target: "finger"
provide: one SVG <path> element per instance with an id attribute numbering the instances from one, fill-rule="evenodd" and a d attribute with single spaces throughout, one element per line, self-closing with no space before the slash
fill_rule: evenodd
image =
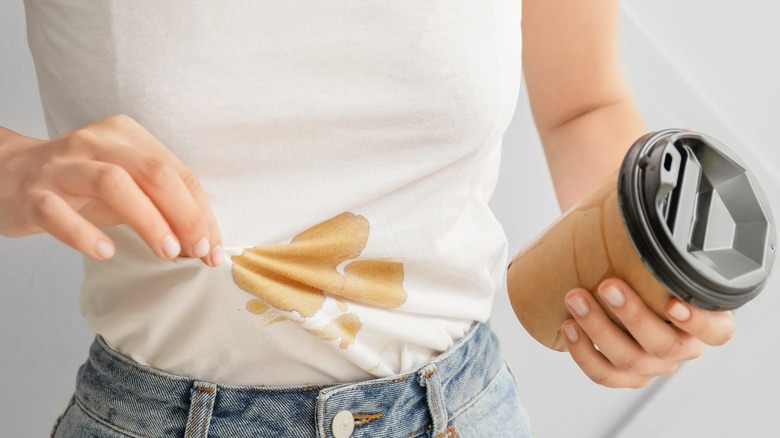
<path id="1" fill-rule="evenodd" d="M 676 362 L 660 359 L 652 356 L 648 353 L 631 337 L 608 317 L 588 291 L 581 289 L 576 289 L 569 292 L 566 297 L 567 306 L 581 328 L 598 347 L 601 354 L 605 357 L 618 369 L 635 374 L 646 375 L 657 375 L 668 374 L 676 370 Z"/>
<path id="2" fill-rule="evenodd" d="M 218 227 L 209 202 L 204 190 L 202 188 L 193 192 L 195 199 L 199 206 L 206 206 L 201 207 L 207 224 L 209 228 L 208 237 L 209 235 L 211 252 L 206 256 L 200 258 L 203 262 L 213 267 L 218 266 L 222 263 L 224 256 L 222 246 L 221 234 Z"/>
<path id="3" fill-rule="evenodd" d="M 208 246 L 205 250 L 211 249 L 210 253 L 200 256 L 199 252 L 193 251 L 187 255 L 198 255 L 205 263 L 215 266 L 221 264 L 222 256 L 221 235 L 206 195 L 200 183 L 192 172 L 171 150 L 166 147 L 142 125 L 127 115 L 118 114 L 103 119 L 90 128 L 101 133 L 107 138 L 111 138 L 120 143 L 126 143 L 132 147 L 160 158 L 167 164 L 172 166 L 191 194 L 201 213 L 200 219 L 205 222 L 208 233 Z"/>
<path id="4" fill-rule="evenodd" d="M 76 249 L 81 252 L 98 260 L 105 260 L 111 258 L 116 250 L 111 239 L 96 227 L 73 210 L 60 196 L 50 191 L 42 191 L 30 195 L 27 199 L 26 210 L 30 222 L 35 224 L 62 242 Z"/>
<path id="5" fill-rule="evenodd" d="M 629 285 L 619 279 L 608 279 L 599 286 L 598 294 L 642 348 L 652 356 L 662 359 L 679 361 L 691 359 L 699 356 L 703 352 L 704 344 L 693 336 L 667 323 L 648 307 Z"/>
<path id="6" fill-rule="evenodd" d="M 606 358 L 600 351 L 595 348 L 593 341 L 573 320 L 567 320 L 561 325 L 561 330 L 564 334 L 563 338 L 570 354 L 582 371 L 594 382 L 600 385 L 612 388 L 637 388 L 644 387 L 651 380 L 651 376 L 630 373 L 619 369 Z"/>
<path id="7" fill-rule="evenodd" d="M 75 161 L 58 167 L 54 172 L 55 179 L 64 192 L 77 196 L 88 196 L 99 200 L 116 213 L 122 223 L 126 223 L 137 232 L 158 257 L 167 260 L 177 257 L 181 251 L 181 247 L 168 223 L 149 198 L 138 186 L 131 176 L 122 167 L 97 161 Z"/>
<path id="8" fill-rule="evenodd" d="M 732 313 L 728 312 L 707 311 L 707 310 L 696 308 L 678 299 L 674 299 L 667 304 L 665 311 L 666 314 L 672 323 L 684 331 L 699 339 L 709 345 L 722 345 L 729 341 L 732 337 L 735 330 L 735 325 Z"/>
<path id="9" fill-rule="evenodd" d="M 127 171 L 164 217 L 170 227 L 178 238 L 184 255 L 202 257 L 208 255 L 210 248 L 208 233 L 208 227 L 201 211 L 190 191 L 172 166 L 162 159 L 145 152 L 124 146 L 118 145 L 110 146 L 103 144 L 95 147 L 99 150 L 95 157 L 100 161 L 117 165 Z"/>

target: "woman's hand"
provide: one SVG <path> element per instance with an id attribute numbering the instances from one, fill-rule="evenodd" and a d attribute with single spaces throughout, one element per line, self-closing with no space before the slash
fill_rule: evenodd
<path id="1" fill-rule="evenodd" d="M 200 257 L 207 264 L 215 266 L 221 262 L 222 255 L 220 234 L 204 191 L 191 171 L 169 150 L 133 119 L 125 115 L 115 115 L 95 122 L 48 141 L 36 140 L 21 136 L 0 146 L 0 236 L 17 237 L 46 232 L 87 255 L 100 260 L 110 258 L 115 250 L 113 243 L 98 227 L 127 223 L 139 234 L 158 257 L 168 260 L 180 255 Z"/>
<path id="2" fill-rule="evenodd" d="M 666 306 L 665 313 L 671 324 L 666 322 L 646 306 L 636 293 L 624 282 L 618 279 L 608 279 L 599 286 L 598 295 L 623 324 L 630 335 L 612 321 L 590 293 L 583 289 L 574 289 L 566 295 L 566 305 L 575 320 L 566 320 L 561 327 L 569 351 L 579 366 L 594 382 L 609 387 L 644 387 L 653 377 L 673 373 L 680 362 L 698 357 L 702 352 L 705 345 L 722 345 L 730 339 L 734 331 L 734 322 L 731 312 L 713 312 L 695 308 L 675 298 Z"/>

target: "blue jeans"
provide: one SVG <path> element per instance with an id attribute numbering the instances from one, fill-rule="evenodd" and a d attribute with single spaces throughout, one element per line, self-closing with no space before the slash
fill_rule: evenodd
<path id="1" fill-rule="evenodd" d="M 451 348 L 426 365 L 412 372 L 391 377 L 345 384 L 276 387 L 272 386 L 228 386 L 177 376 L 139 364 L 113 350 L 98 335 L 92 345 L 86 363 L 79 368 L 76 391 L 68 406 L 53 428 L 52 437 L 63 437 L 304 437 L 335 438 L 358 437 L 531 437 L 530 426 L 527 415 L 519 402 L 514 378 L 501 357 L 497 340 L 487 324 L 476 323 L 468 333 Z"/>

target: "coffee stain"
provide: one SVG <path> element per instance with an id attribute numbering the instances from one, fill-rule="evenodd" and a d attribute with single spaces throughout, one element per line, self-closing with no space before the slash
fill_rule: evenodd
<path id="1" fill-rule="evenodd" d="M 341 349 L 349 346 L 362 326 L 357 316 L 348 312 L 347 300 L 386 309 L 397 308 L 406 301 L 407 293 L 403 288 L 404 270 L 402 264 L 394 261 L 364 259 L 356 260 L 364 250 L 370 233 L 369 222 L 365 217 L 346 212 L 306 229 L 297 235 L 287 244 L 279 244 L 247 248 L 239 255 L 231 257 L 233 279 L 237 286 L 258 298 L 247 303 L 247 310 L 259 314 L 265 312 L 269 307 L 288 312 L 297 312 L 302 318 L 311 318 L 321 311 L 327 298 L 334 300 L 340 315 L 319 329 L 307 329 L 308 332 L 327 340 L 341 339 Z M 343 274 L 337 268 L 346 262 Z"/>
<path id="2" fill-rule="evenodd" d="M 357 332 L 361 329 L 362 324 L 357 316 L 353 314 L 347 313 L 339 316 L 335 319 L 319 329 L 307 329 L 306 331 L 325 340 L 332 341 L 341 338 L 340 348 L 345 349 L 350 345 L 354 343 Z"/>
<path id="3" fill-rule="evenodd" d="M 265 313 L 268 309 L 268 305 L 261 301 L 256 299 L 248 301 L 246 305 L 246 310 L 257 315 Z"/>
<path id="4" fill-rule="evenodd" d="M 404 272 L 402 264 L 394 262 L 378 260 L 356 260 L 345 267 L 346 284 L 340 295 L 353 301 L 370 304 L 384 308 L 397 308 L 406 301 L 406 293 L 403 287 Z"/>
<path id="5" fill-rule="evenodd" d="M 252 294 L 271 306 L 284 311 L 296 311 L 303 317 L 311 317 L 321 308 L 325 300 L 325 294 L 319 289 L 264 268 L 259 261 L 245 250 L 242 259 L 236 260 L 238 256 L 234 256 L 234 263 L 232 269 L 234 282 L 242 289 Z"/>

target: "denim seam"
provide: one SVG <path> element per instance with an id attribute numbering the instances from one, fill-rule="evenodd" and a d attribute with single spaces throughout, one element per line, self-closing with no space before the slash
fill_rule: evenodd
<path id="1" fill-rule="evenodd" d="M 147 438 L 124 429 L 109 422 L 87 408 L 77 397 L 75 402 L 83 412 L 94 420 L 106 427 L 116 432 L 122 433 L 130 437 L 135 438 Z"/>
<path id="2" fill-rule="evenodd" d="M 187 438 L 192 438 L 192 431 L 194 427 L 195 420 L 197 417 L 198 407 L 201 396 L 201 388 L 197 387 L 197 395 L 195 399 L 193 410 L 191 417 L 187 435 Z"/>
<path id="3" fill-rule="evenodd" d="M 202 438 L 206 438 L 208 431 L 208 427 L 209 421 L 213 411 L 213 400 L 209 400 L 210 410 L 204 417 L 202 427 Z M 209 388 L 202 388 L 202 390 L 207 392 L 210 394 L 206 397 L 212 398 L 215 397 L 214 391 Z M 201 392 L 201 388 L 198 388 L 198 391 Z"/>
<path id="4" fill-rule="evenodd" d="M 67 413 L 75 403 L 75 393 L 70 399 L 64 410 L 62 412 L 57 418 L 51 430 L 50 434 L 50 438 L 54 438 L 57 430 L 62 420 L 63 420 Z"/>
<path id="5" fill-rule="evenodd" d="M 440 437 L 445 438 L 458 438 L 459 436 L 456 429 L 455 429 L 454 425 L 450 424 L 449 424 L 444 434 L 440 435 Z"/>
<path id="6" fill-rule="evenodd" d="M 330 393 L 326 395 L 326 400 L 333 397 L 333 396 L 342 394 L 348 392 L 387 385 L 407 380 L 416 373 L 409 373 L 397 378 L 390 380 L 383 380 L 379 382 L 371 384 L 365 384 L 359 383 L 346 386 L 342 388 L 337 388 Z M 326 388 L 324 391 L 331 388 Z"/>
<path id="7" fill-rule="evenodd" d="M 188 383 L 193 383 L 195 379 L 188 377 L 174 374 L 145 365 L 141 364 L 112 348 L 102 337 L 98 335 L 98 343 L 101 347 L 102 351 L 119 361 L 143 373 L 153 376 L 166 378 L 177 382 Z M 305 386 L 298 385 L 292 386 L 279 386 L 265 387 L 262 385 L 241 385 L 227 385 L 221 384 L 217 386 L 221 389 L 233 391 L 248 392 L 306 392 L 306 391 L 327 389 L 334 386 L 338 386 L 338 384 L 309 385 Z"/>
<path id="8" fill-rule="evenodd" d="M 99 343 L 106 347 L 102 349 L 102 350 L 118 360 L 122 363 L 132 367 L 139 371 L 153 376 L 162 377 L 181 382 L 192 382 L 193 379 L 183 376 L 176 375 L 141 364 L 110 347 L 104 339 L 98 335 L 100 341 Z"/>
<path id="9" fill-rule="evenodd" d="M 497 383 L 500 376 L 505 367 L 508 371 L 508 366 L 504 363 L 495 374 L 484 388 L 455 411 L 453 413 L 449 418 L 450 422 L 470 407 L 480 399 Z"/>
<path id="10" fill-rule="evenodd" d="M 417 430 L 410 433 L 407 437 L 413 437 L 417 436 L 424 431 L 428 430 L 428 429 L 432 428 L 432 424 L 429 424 Z"/>
<path id="11" fill-rule="evenodd" d="M 318 428 L 320 429 L 319 433 L 320 431 L 321 438 L 326 438 L 327 434 L 326 430 L 325 423 L 326 418 L 322 418 L 320 424 L 318 424 Z M 322 412 L 323 417 L 326 417 L 327 411 L 327 403 L 329 399 L 329 398 L 323 399 Z"/>
<path id="12" fill-rule="evenodd" d="M 433 438 L 458 438 L 458 434 L 453 425 L 450 424 L 445 430 L 442 434 L 440 434 Z"/>
<path id="13" fill-rule="evenodd" d="M 241 392 L 263 392 L 268 393 L 279 392 L 283 393 L 292 392 L 306 392 L 325 389 L 337 385 L 309 386 L 301 388 L 293 387 L 288 389 L 284 388 L 279 389 L 279 387 L 265 387 L 259 386 L 256 388 L 250 388 L 232 387 L 225 385 L 218 385 L 223 390 Z"/>
<path id="14" fill-rule="evenodd" d="M 428 365 L 419 372 L 418 379 L 418 383 L 423 387 L 425 387 L 426 399 L 433 426 L 433 433 L 437 438 L 441 436 L 445 429 L 448 422 L 448 418 L 446 410 L 446 400 L 444 395 L 439 371 L 435 363 Z"/>
<path id="15" fill-rule="evenodd" d="M 208 432 L 209 424 L 213 411 L 215 394 L 217 390 L 215 384 L 214 387 L 204 386 L 200 384 L 210 384 L 207 382 L 197 382 L 194 389 L 195 393 L 192 397 L 190 410 L 186 429 L 187 433 L 187 438 L 191 438 L 196 434 L 202 438 L 206 437 Z M 200 411 L 204 411 L 202 425 L 196 429 L 196 420 L 198 420 L 198 415 Z"/>

